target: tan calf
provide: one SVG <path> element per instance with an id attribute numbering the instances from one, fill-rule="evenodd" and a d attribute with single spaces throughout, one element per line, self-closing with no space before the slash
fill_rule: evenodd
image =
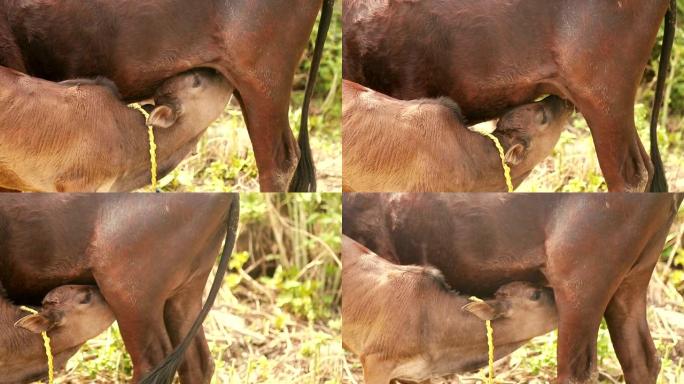
<path id="1" fill-rule="evenodd" d="M 128 191 L 145 186 L 150 183 L 150 162 L 148 136 L 145 119 L 141 113 L 128 107 L 120 100 L 114 84 L 105 79 L 87 80 L 73 80 L 62 83 L 55 83 L 31 77 L 0 66 L 0 134 L 0 188 L 28 191 L 61 192 Z M 184 73 L 166 80 L 158 89 L 154 97 L 155 105 L 148 122 L 156 128 L 157 159 L 160 177 L 171 171 L 194 147 L 202 133 L 218 117 L 229 100 L 233 89 L 225 79 L 211 70 L 202 69 Z M 41 104 L 41 113 L 36 114 L 35 103 Z"/>
<path id="2" fill-rule="evenodd" d="M 67 285 L 52 290 L 45 297 L 37 314 L 26 315 L 26 312 L 0 298 L 0 373 L 0 384 L 8 384 L 29 383 L 45 377 L 47 373 L 47 359 L 40 333 L 46 331 L 51 339 L 51 345 L 56 370 L 63 368 L 69 358 L 88 340 L 98 335 L 109 327 L 114 321 L 114 315 L 95 286 Z M 17 319 L 18 319 L 13 327 L 12 322 Z"/>
<path id="3" fill-rule="evenodd" d="M 447 98 L 404 101 L 398 100 L 345 80 L 343 84 L 343 190 L 362 192 L 434 192 L 507 191 L 500 156 L 491 140 L 467 128 L 456 103 Z M 534 167 L 551 153 L 572 111 L 572 107 L 557 97 L 549 97 L 540 102 L 526 105 L 511 110 L 500 119 L 493 134 L 499 139 L 505 151 L 505 160 L 511 168 L 512 180 L 515 188 L 527 177 Z"/>
<path id="4" fill-rule="evenodd" d="M 549 332 L 557 326 L 557 315 L 552 290 L 535 287 L 525 282 L 514 282 L 500 287 L 492 299 L 481 302 L 470 302 L 468 297 L 451 291 L 440 272 L 431 267 L 395 265 L 381 258 L 350 238 L 343 236 L 342 252 L 343 268 L 342 335 L 344 347 L 360 357 L 366 384 L 387 384 L 394 379 L 420 382 L 433 377 L 469 371 L 486 365 L 488 351 L 484 320 L 493 320 L 495 351 L 495 359 L 500 358 L 512 352 L 533 337 Z"/>

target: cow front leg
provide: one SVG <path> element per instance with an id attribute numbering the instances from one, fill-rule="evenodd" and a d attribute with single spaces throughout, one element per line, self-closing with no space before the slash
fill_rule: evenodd
<path id="1" fill-rule="evenodd" d="M 288 119 L 289 99 L 289 88 L 291 81 L 276 85 L 281 88 L 287 88 L 287 92 L 280 90 L 267 90 L 257 86 L 249 86 L 240 88 L 238 95 L 254 152 L 259 175 L 260 191 L 265 192 L 286 192 L 296 170 L 300 155 L 299 147 L 290 128 Z"/>
<path id="2" fill-rule="evenodd" d="M 638 136 L 634 121 L 633 101 L 625 101 L 618 103 L 606 105 L 603 101 L 592 100 L 591 102 L 579 100 L 577 106 L 584 116 L 591 130 L 593 140 L 601 169 L 609 190 L 613 192 L 623 191 L 630 192 L 642 192 L 647 190 L 653 177 L 653 166 Z"/>

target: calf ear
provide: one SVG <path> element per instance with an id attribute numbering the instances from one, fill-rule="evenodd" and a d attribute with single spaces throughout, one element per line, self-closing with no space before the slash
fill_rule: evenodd
<path id="1" fill-rule="evenodd" d="M 23 328 L 31 332 L 36 333 L 46 332 L 54 326 L 53 322 L 49 319 L 41 314 L 32 314 L 24 317 L 15 322 L 14 326 L 18 328 Z"/>
<path id="2" fill-rule="evenodd" d="M 517 143 L 509 148 L 505 155 L 505 162 L 511 165 L 516 165 L 523 161 L 524 157 L 525 147 L 521 144 Z"/>
<path id="3" fill-rule="evenodd" d="M 482 301 L 483 302 L 472 302 L 462 307 L 462 309 L 469 312 L 473 314 L 482 320 L 494 320 L 502 315 L 492 306 L 486 302 Z"/>
<path id="4" fill-rule="evenodd" d="M 154 108 L 150 114 L 147 120 L 147 125 L 151 125 L 156 128 L 167 128 L 174 124 L 177 119 L 176 112 L 170 107 L 165 105 L 161 105 Z"/>

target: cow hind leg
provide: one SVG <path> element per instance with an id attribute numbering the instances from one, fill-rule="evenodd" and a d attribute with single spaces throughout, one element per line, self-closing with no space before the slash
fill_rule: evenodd
<path id="1" fill-rule="evenodd" d="M 259 173 L 260 188 L 262 192 L 286 192 L 295 172 L 300 156 L 299 146 L 290 128 L 288 119 L 289 97 L 289 92 L 279 92 L 284 94 L 278 97 L 254 86 L 248 86 L 239 89 L 239 98 L 252 145 Z M 281 87 L 291 84 L 289 82 L 280 83 Z"/>
<path id="2" fill-rule="evenodd" d="M 605 316 L 611 336 L 612 342 L 624 373 L 626 383 L 655 383 L 660 369 L 660 361 L 650 333 L 646 317 L 646 287 L 648 283 L 648 278 L 644 278 L 639 281 L 627 282 L 621 286 L 613 297 L 607 309 Z"/>
<path id="3" fill-rule="evenodd" d="M 607 287 L 594 287 L 597 289 L 578 289 L 577 285 L 572 282 L 577 280 L 573 277 L 568 277 L 566 283 L 556 284 L 552 283 L 559 315 L 558 342 L 558 384 L 573 384 L 596 383 L 598 378 L 597 357 L 597 340 L 600 323 L 610 295 Z"/>
<path id="4" fill-rule="evenodd" d="M 178 294 L 167 301 L 164 312 L 164 318 L 167 330 L 174 348 L 182 342 L 188 334 L 202 307 L 202 294 L 207 278 L 206 274 L 195 279 Z M 210 383 L 214 369 L 214 365 L 202 327 L 194 337 L 192 343 L 185 353 L 185 358 L 178 371 L 181 382 L 190 384 L 199 383 Z"/>
<path id="5" fill-rule="evenodd" d="M 671 222 L 669 220 L 649 242 L 640 256 L 639 261 L 630 271 L 629 275 L 625 278 L 609 302 L 605 315 L 612 342 L 624 373 L 627 384 L 638 383 L 656 383 L 660 368 L 660 360 L 649 330 L 647 319 L 647 291 L 649 282 Z"/>
<path id="6" fill-rule="evenodd" d="M 610 191 L 620 191 L 641 192 L 646 191 L 652 179 L 654 173 L 652 164 L 637 133 L 634 120 L 634 109 L 631 101 L 624 101 L 605 105 L 605 101 L 575 99 L 577 108 L 582 112 L 590 127 L 600 166 L 604 177 Z"/>
<path id="7" fill-rule="evenodd" d="M 103 296 L 104 296 L 117 319 L 126 350 L 130 354 L 133 365 L 133 382 L 138 383 L 171 353 L 173 348 L 165 326 L 161 308 L 141 302 L 121 300 L 122 297 L 130 296 L 112 295 L 102 289 Z"/>

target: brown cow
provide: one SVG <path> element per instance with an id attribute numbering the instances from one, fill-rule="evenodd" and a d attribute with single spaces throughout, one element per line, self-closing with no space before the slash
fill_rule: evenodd
<path id="1" fill-rule="evenodd" d="M 651 185 L 652 191 L 667 191 L 667 185 L 657 146 L 657 123 L 675 30 L 676 0 L 566 1 L 530 0 L 521 1 L 479 0 L 424 1 L 406 0 L 385 1 L 343 0 L 343 77 L 391 96 L 406 100 L 428 97 L 449 96 L 459 104 L 469 122 L 488 120 L 515 106 L 527 103 L 544 94 L 554 94 L 572 102 L 584 116 L 590 127 L 603 174 L 611 191 L 644 191 Z M 651 156 L 656 172 L 635 130 L 634 111 L 635 95 L 664 17 L 666 21 L 656 95 L 651 123 Z"/>
<path id="2" fill-rule="evenodd" d="M 628 384 L 655 383 L 659 370 L 659 358 L 649 331 L 646 315 L 646 296 L 648 284 L 683 195 L 654 194 L 362 194 L 357 193 L 343 197 L 343 232 L 378 254 L 401 264 L 430 264 L 444 273 L 446 282 L 456 290 L 484 297 L 492 294 L 500 286 L 515 280 L 553 287 L 559 318 L 558 358 L 558 383 L 590 383 L 597 375 L 596 339 L 601 319 L 605 316 L 615 350 Z"/>
<path id="3" fill-rule="evenodd" d="M 94 81 L 76 80 L 58 84 L 28 76 L 0 66 L 0 103 L 4 106 L 0 113 L 0 187 L 26 191 L 61 192 L 128 191 L 148 185 L 150 181 L 150 162 L 148 134 L 143 115 L 122 103 L 117 96 L 115 86 L 102 79 Z M 155 141 L 157 145 L 157 161 L 160 177 L 168 173 L 194 148 L 202 133 L 220 115 L 232 92 L 232 88 L 223 77 L 205 68 L 178 75 L 164 82 L 154 95 L 155 106 L 147 122 L 155 127 Z M 36 114 L 36 105 L 49 106 Z"/>
<path id="4" fill-rule="evenodd" d="M 307 119 L 309 105 L 325 39 L 332 16 L 334 0 L 93 0 L 86 2 L 79 0 L 0 0 L 0 56 L 0 62 L 31 75 L 54 81 L 85 77 L 103 76 L 115 82 L 127 102 L 146 100 L 164 80 L 194 68 L 205 67 L 216 69 L 233 87 L 240 101 L 255 153 L 261 189 L 265 191 L 285 191 L 292 179 L 290 188 L 299 191 L 315 190 L 315 174 L 308 140 Z M 299 144 L 295 140 L 289 126 L 288 111 L 295 70 L 306 47 L 319 10 L 321 19 L 302 111 Z M 41 114 L 45 106 L 36 105 L 32 114 Z"/>
<path id="5" fill-rule="evenodd" d="M 551 290 L 538 288 L 528 283 L 516 282 L 502 286 L 497 290 L 493 299 L 482 302 L 472 302 L 466 297 L 450 290 L 440 272 L 433 267 L 396 265 L 384 260 L 350 238 L 343 236 L 342 245 L 343 270 L 342 275 L 342 338 L 344 347 L 361 357 L 366 384 L 388 384 L 394 380 L 407 380 L 421 382 L 432 377 L 468 371 L 487 365 L 488 347 L 484 320 L 493 320 L 495 360 L 508 355 L 532 338 L 550 331 L 556 327 L 558 318 Z"/>
<path id="6" fill-rule="evenodd" d="M 38 304 L 45 294 L 56 287 L 69 284 L 96 285 L 117 319 L 125 346 L 132 359 L 134 383 L 171 383 L 178 366 L 181 383 L 192 384 L 209 383 L 213 372 L 213 362 L 202 328 L 202 322 L 208 313 L 221 286 L 235 238 L 239 213 L 239 196 L 227 194 L 4 194 L 0 200 L 0 279 L 8 299 L 18 303 Z M 217 273 L 203 307 L 202 300 L 204 288 L 224 239 L 225 244 L 217 269 Z"/>
<path id="7" fill-rule="evenodd" d="M 25 311 L 13 306 L 0 297 L 0 332 L 2 336 L 0 343 L 0 384 L 31 383 L 45 376 L 47 369 L 47 359 L 42 337 L 38 334 L 47 331 L 56 371 L 62 369 L 70 357 L 88 340 L 96 336 L 108 328 L 114 321 L 114 315 L 97 288 L 93 286 L 68 285 L 53 289 L 43 298 L 42 306 L 37 314 L 26 315 Z M 10 325 L 15 319 L 19 319 L 14 326 Z"/>
<path id="8" fill-rule="evenodd" d="M 410 192 L 507 191 L 499 153 L 491 140 L 466 128 L 457 105 L 448 98 L 401 101 L 370 90 L 355 83 L 343 80 L 343 190 L 363 192 L 402 191 Z M 559 98 L 550 96 L 543 101 L 515 108 L 504 115 L 499 121 L 493 134 L 498 138 L 505 152 L 505 160 L 511 168 L 511 176 L 514 187 L 518 186 L 539 162 L 550 154 L 574 109 Z"/>

